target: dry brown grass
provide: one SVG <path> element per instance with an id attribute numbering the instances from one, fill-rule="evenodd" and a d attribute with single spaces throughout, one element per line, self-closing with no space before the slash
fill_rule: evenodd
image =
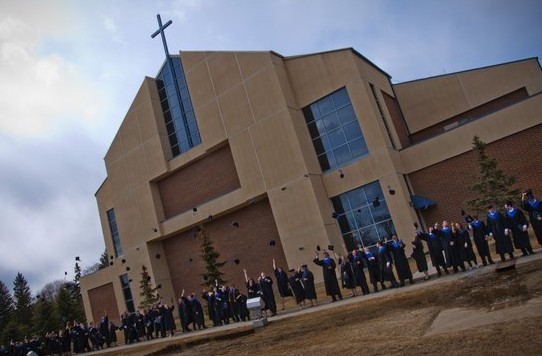
<path id="1" fill-rule="evenodd" d="M 190 339 L 178 339 L 116 351 L 118 355 L 151 354 L 157 355 L 172 354 L 193 355 L 283 355 L 336 354 L 354 353 L 368 355 L 436 355 L 501 354 L 536 355 L 541 353 L 542 335 L 539 329 L 542 324 L 542 317 L 527 315 L 522 319 L 476 328 L 467 328 L 459 332 L 450 332 L 429 336 L 424 336 L 441 310 L 458 307 L 495 309 L 509 307 L 542 295 L 542 259 L 519 266 L 516 271 L 497 274 L 485 269 L 471 276 L 414 289 L 405 288 L 374 299 L 357 298 L 356 302 L 329 309 L 316 311 L 280 320 L 271 320 L 268 327 L 258 329 L 255 333 L 249 328 L 233 331 L 229 334 L 212 337 L 194 334 Z"/>

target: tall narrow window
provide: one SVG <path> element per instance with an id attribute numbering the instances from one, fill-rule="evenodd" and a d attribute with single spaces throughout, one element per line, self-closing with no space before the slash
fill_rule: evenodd
<path id="1" fill-rule="evenodd" d="M 109 210 L 108 209 L 107 214 L 110 230 L 115 256 L 116 257 L 123 255 L 123 252 L 121 244 L 120 237 L 117 224 L 115 215 L 114 208 L 113 208 Z"/>
<path id="2" fill-rule="evenodd" d="M 379 182 L 376 181 L 337 196 L 331 199 L 333 204 L 337 219 L 346 245 L 349 250 L 358 244 L 360 244 L 365 247 L 371 247 L 375 245 L 377 241 L 381 240 L 385 237 L 390 237 L 396 232 L 382 191 Z"/>
<path id="3" fill-rule="evenodd" d="M 126 310 L 131 313 L 135 312 L 135 307 L 131 290 L 130 285 L 130 281 L 127 273 L 120 276 L 121 287 L 123 292 L 123 293 L 125 301 Z"/>
<path id="4" fill-rule="evenodd" d="M 323 172 L 337 168 L 368 155 L 368 149 L 362 132 L 348 94 L 346 88 L 343 88 L 327 96 L 304 108 L 303 111 L 321 168 Z"/>
<path id="5" fill-rule="evenodd" d="M 201 143 L 198 126 L 192 105 L 180 57 L 176 56 L 170 56 L 168 60 L 158 75 L 156 81 L 167 132 L 172 154 L 175 157 Z"/>

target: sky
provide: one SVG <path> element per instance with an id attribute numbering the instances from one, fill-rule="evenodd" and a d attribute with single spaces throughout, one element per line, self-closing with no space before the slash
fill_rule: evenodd
<path id="1" fill-rule="evenodd" d="M 169 0 L 93 0 L 0 0 L 0 227 L 0 279 L 11 288 L 17 272 L 23 273 L 35 295 L 49 281 L 73 278 L 74 259 L 78 255 L 84 268 L 98 261 L 105 245 L 94 195 L 106 176 L 103 158 L 145 76 L 155 77 L 165 57 L 160 38 L 151 39 L 151 34 L 158 28 L 156 16 L 160 12 L 163 22 L 173 20 L 166 32 L 170 53 L 187 50 L 272 50 L 286 56 L 352 47 L 392 76 L 395 83 L 534 57 L 542 57 L 542 2 L 538 0 L 425 0 Z"/>

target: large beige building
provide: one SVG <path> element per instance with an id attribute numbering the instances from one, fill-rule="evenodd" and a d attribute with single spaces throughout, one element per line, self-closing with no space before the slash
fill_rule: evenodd
<path id="1" fill-rule="evenodd" d="M 145 78 L 106 155 L 107 177 L 96 193 L 105 243 L 111 266 L 81 279 L 85 309 L 88 320 L 97 320 L 105 309 L 113 319 L 138 305 L 142 265 L 148 267 L 153 283 L 160 286 L 160 294 L 167 303 L 183 290 L 200 293 L 202 266 L 196 229 L 203 224 L 225 264 L 225 278 L 244 289 L 243 268 L 253 277 L 263 271 L 272 275 L 272 260 L 287 269 L 312 261 L 317 246 L 343 254 L 358 242 L 366 247 L 395 232 L 407 242 L 412 238 L 414 222 L 424 226 L 442 218 L 457 219 L 470 193 L 466 187 L 477 169 L 471 143 L 475 134 L 488 143 L 489 153 L 498 157 L 501 167 L 518 178 L 518 185 L 542 193 L 542 182 L 539 178 L 542 153 L 542 71 L 536 58 L 392 85 L 388 74 L 357 52 L 350 48 L 286 58 L 274 52 L 183 52 L 167 60 L 156 78 Z"/>

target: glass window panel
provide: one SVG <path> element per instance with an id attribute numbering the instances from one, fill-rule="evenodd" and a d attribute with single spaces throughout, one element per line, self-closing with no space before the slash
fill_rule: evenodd
<path id="1" fill-rule="evenodd" d="M 333 150 L 333 153 L 335 157 L 338 166 L 344 165 L 346 163 L 352 160 L 352 158 L 348 145 L 344 145 L 340 147 Z"/>
<path id="2" fill-rule="evenodd" d="M 196 123 L 196 121 L 193 110 L 191 110 L 185 113 L 186 121 L 188 123 Z"/>
<path id="3" fill-rule="evenodd" d="M 392 220 L 388 220 L 386 221 L 376 225 L 377 230 L 379 235 L 379 239 L 382 240 L 386 237 L 390 239 L 393 234 L 397 234 L 394 226 Z"/>
<path id="4" fill-rule="evenodd" d="M 348 220 L 346 215 L 342 214 L 340 215 L 339 215 L 337 219 L 338 221 L 339 227 L 342 232 L 348 232 L 352 230 L 352 228 Z"/>
<path id="5" fill-rule="evenodd" d="M 388 209 L 387 205 L 385 201 L 379 200 L 380 203 L 378 207 L 374 208 L 372 204 L 370 206 L 372 214 L 374 219 L 376 223 L 391 219 L 391 216 Z"/>
<path id="6" fill-rule="evenodd" d="M 317 125 L 315 121 L 311 121 L 313 122 L 308 123 L 308 127 L 311 138 L 315 138 L 319 136 L 320 136 L 320 134 Z"/>
<path id="7" fill-rule="evenodd" d="M 164 82 L 161 80 L 157 80 L 156 82 L 158 90 L 160 91 L 164 89 L 165 85 L 164 87 Z"/>
<path id="8" fill-rule="evenodd" d="M 188 89 L 185 85 L 185 87 L 181 87 L 180 85 L 180 89 L 181 99 L 183 100 L 187 99 L 189 97 L 188 94 Z"/>
<path id="9" fill-rule="evenodd" d="M 379 197 L 380 200 L 383 200 L 384 196 L 383 198 L 382 190 L 381 190 L 379 182 L 378 181 L 365 185 L 363 188 L 367 197 L 369 204 L 372 204 L 374 198 Z"/>
<path id="10" fill-rule="evenodd" d="M 358 158 L 366 156 L 369 152 L 365 141 L 364 138 L 362 138 L 352 141 L 348 144 L 350 148 L 353 158 Z"/>
<path id="11" fill-rule="evenodd" d="M 326 131 L 325 130 L 324 124 L 322 120 L 315 120 L 316 125 L 319 133 L 320 135 L 324 135 Z"/>
<path id="12" fill-rule="evenodd" d="M 364 246 L 370 246 L 376 244 L 376 243 L 379 239 L 379 238 L 375 225 L 365 228 L 359 230 L 360 237 Z"/>
<path id="13" fill-rule="evenodd" d="M 166 123 L 168 123 L 172 121 L 173 119 L 171 115 L 170 111 L 166 111 L 165 113 L 164 111 L 164 119 Z"/>
<path id="14" fill-rule="evenodd" d="M 196 133 L 192 134 L 191 139 L 192 137 L 192 142 L 193 146 L 195 146 L 201 143 L 201 139 L 199 134 L 197 131 Z"/>
<path id="15" fill-rule="evenodd" d="M 353 109 L 352 105 L 349 105 L 344 107 L 337 110 L 337 113 L 340 120 L 343 125 L 344 125 L 353 121 L 357 121 L 357 118 Z"/>
<path id="16" fill-rule="evenodd" d="M 189 123 L 188 127 L 190 135 L 191 134 L 195 132 L 197 132 L 197 124 L 194 122 L 190 123 Z"/>
<path id="17" fill-rule="evenodd" d="M 354 215 L 356 219 L 356 222 L 359 228 L 363 228 L 370 225 L 374 224 L 374 222 L 370 212 L 369 207 L 365 207 L 356 209 Z"/>
<path id="18" fill-rule="evenodd" d="M 174 133 L 175 132 L 175 128 L 173 122 L 171 121 L 166 124 L 167 133 L 170 134 Z"/>
<path id="19" fill-rule="evenodd" d="M 189 98 L 185 100 L 183 100 L 182 105 L 183 105 L 183 109 L 185 112 L 190 110 L 192 109 L 192 105 L 190 100 Z"/>
<path id="20" fill-rule="evenodd" d="M 336 166 L 333 155 L 329 156 L 327 154 L 323 154 L 318 156 L 318 159 L 323 170 L 326 170 Z"/>
<path id="21" fill-rule="evenodd" d="M 325 153 L 326 150 L 325 149 L 322 140 L 321 136 L 320 138 L 313 139 L 313 145 L 315 149 L 317 155 L 319 155 Z"/>
<path id="22" fill-rule="evenodd" d="M 171 149 L 173 157 L 174 157 L 180 154 L 181 153 L 179 147 L 177 146 L 172 146 Z"/>
<path id="23" fill-rule="evenodd" d="M 321 136 L 320 138 L 322 142 L 324 149 L 325 152 L 328 152 L 332 150 L 332 148 L 331 144 L 327 135 L 323 135 L 325 136 Z"/>
<path id="24" fill-rule="evenodd" d="M 346 88 L 342 88 L 334 93 L 332 95 L 333 100 L 336 108 L 339 108 L 345 105 L 350 103 L 350 99 L 347 92 Z"/>
<path id="25" fill-rule="evenodd" d="M 169 104 L 167 100 L 165 100 L 161 102 L 162 111 L 165 112 L 169 110 Z"/>
<path id="26" fill-rule="evenodd" d="M 180 144 L 181 151 L 184 152 L 188 151 L 190 147 L 188 141 L 181 141 Z"/>
<path id="27" fill-rule="evenodd" d="M 329 133 L 328 136 L 331 146 L 335 148 L 341 146 L 346 143 L 346 139 L 345 137 L 342 129 L 339 129 Z"/>
<path id="28" fill-rule="evenodd" d="M 347 204 L 349 203 L 347 201 L 344 203 L 343 202 L 344 195 L 341 195 L 337 197 L 334 197 L 331 199 L 334 210 L 337 214 L 343 214 L 346 208 L 344 204 Z"/>
<path id="29" fill-rule="evenodd" d="M 330 96 L 327 96 L 317 102 L 318 107 L 321 115 L 325 115 L 335 110 L 333 102 Z"/>
<path id="30" fill-rule="evenodd" d="M 360 126 L 357 120 L 352 122 L 344 126 L 343 128 L 347 141 L 352 141 L 361 137 L 362 137 L 362 134 Z"/>
<path id="31" fill-rule="evenodd" d="M 170 146 L 174 146 L 177 145 L 178 141 L 177 139 L 177 135 L 174 133 L 170 135 L 169 135 L 168 139 L 169 137 Z"/>
<path id="32" fill-rule="evenodd" d="M 358 188 L 347 193 L 343 194 L 346 198 L 347 196 L 350 203 L 351 209 L 355 210 L 363 206 L 367 205 L 365 197 L 362 190 Z"/>
<path id="33" fill-rule="evenodd" d="M 317 110 L 317 106 L 315 104 L 311 105 L 311 106 L 303 108 L 302 111 L 304 115 L 306 122 L 308 123 L 314 120 L 315 118 L 320 117 L 318 114 L 317 116 L 314 110 Z"/>
<path id="34" fill-rule="evenodd" d="M 341 126 L 338 116 L 336 112 L 332 112 L 322 118 L 327 133 L 328 132 L 333 131 Z"/>
<path id="35" fill-rule="evenodd" d="M 353 213 L 351 212 L 349 212 L 345 214 L 346 219 L 347 219 L 350 230 L 357 230 L 358 226 L 356 225 L 356 221 Z"/>

